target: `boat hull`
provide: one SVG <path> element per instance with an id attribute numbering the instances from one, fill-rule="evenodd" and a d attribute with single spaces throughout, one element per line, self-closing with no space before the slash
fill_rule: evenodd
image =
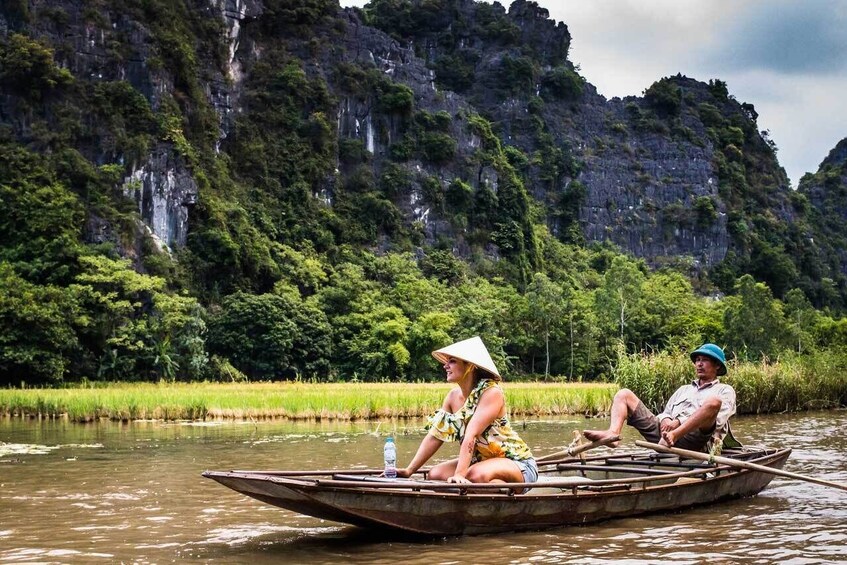
<path id="1" fill-rule="evenodd" d="M 359 487 L 335 480 L 278 476 L 260 473 L 207 471 L 204 475 L 236 491 L 273 505 L 320 518 L 365 527 L 387 528 L 429 535 L 456 535 L 544 529 L 553 527 L 584 524 L 610 519 L 657 512 L 671 511 L 758 494 L 773 479 L 773 474 L 752 470 L 725 470 L 714 473 L 679 477 L 672 480 L 628 483 L 605 479 L 589 484 L 578 483 L 572 488 L 539 486 L 524 494 L 498 491 L 478 492 L 432 490 L 412 488 Z M 769 451 L 753 462 L 780 470 L 791 450 Z"/>

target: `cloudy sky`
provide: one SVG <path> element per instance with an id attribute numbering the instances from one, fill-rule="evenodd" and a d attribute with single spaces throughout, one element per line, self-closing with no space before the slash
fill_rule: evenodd
<path id="1" fill-rule="evenodd" d="M 847 134 L 847 0 L 638 0 L 536 0 L 549 11 L 551 17 L 568 25 L 572 38 L 570 60 L 580 67 L 580 73 L 606 97 L 639 95 L 657 79 L 679 73 L 705 82 L 715 77 L 727 82 L 730 93 L 741 102 L 753 103 L 758 113 L 759 130 L 767 130 L 779 149 L 778 157 L 795 186 L 804 172 L 814 172 L 831 149 Z M 340 0 L 343 6 L 364 5 L 367 0 Z M 501 1 L 507 8 L 511 0 Z"/>

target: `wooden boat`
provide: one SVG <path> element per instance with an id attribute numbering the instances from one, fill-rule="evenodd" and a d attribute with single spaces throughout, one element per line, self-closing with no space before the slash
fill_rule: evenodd
<path id="1" fill-rule="evenodd" d="M 623 452 L 615 450 L 606 455 L 548 461 L 540 465 L 540 482 L 528 484 L 475 484 L 466 488 L 450 483 L 426 480 L 425 471 L 421 480 L 384 479 L 374 470 L 340 471 L 206 471 L 202 475 L 241 493 L 267 503 L 314 517 L 361 526 L 441 536 L 541 529 L 560 526 L 584 524 L 607 519 L 674 510 L 757 494 L 773 479 L 772 474 L 758 470 L 705 462 L 648 451 Z M 790 449 L 744 448 L 724 451 L 722 456 L 780 470 L 790 454 Z M 530 490 L 516 494 L 516 490 L 525 488 Z"/>

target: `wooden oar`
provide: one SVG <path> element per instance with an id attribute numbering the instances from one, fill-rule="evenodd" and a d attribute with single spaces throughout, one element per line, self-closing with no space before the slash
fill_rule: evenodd
<path id="1" fill-rule="evenodd" d="M 674 454 L 684 457 L 729 466 L 763 472 L 779 476 L 800 480 L 831 487 L 847 491 L 847 485 L 806 476 L 745 461 L 741 461 L 730 458 L 718 456 L 714 456 L 707 453 L 698 452 L 672 447 L 665 446 L 644 441 L 637 440 L 635 444 L 641 447 L 650 448 L 659 452 Z"/>
<path id="2" fill-rule="evenodd" d="M 535 459 L 537 463 L 542 463 L 554 460 L 558 457 L 565 456 L 574 456 L 585 451 L 609 444 L 621 440 L 620 436 L 615 436 L 606 438 L 570 448 Z"/>

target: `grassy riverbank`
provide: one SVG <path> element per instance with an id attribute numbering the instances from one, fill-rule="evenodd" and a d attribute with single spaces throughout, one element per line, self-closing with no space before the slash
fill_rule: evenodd
<path id="1" fill-rule="evenodd" d="M 778 413 L 847 406 L 847 355 L 836 351 L 823 351 L 805 355 L 786 355 L 775 361 L 741 362 L 733 359 L 727 363 L 728 374 L 720 380 L 733 386 L 737 395 L 737 414 Z M 693 377 L 692 363 L 686 353 L 661 352 L 649 355 L 619 355 L 615 369 L 616 382 L 620 387 L 630 388 L 654 411 L 660 410 L 673 392 L 680 386 L 691 381 Z"/>
<path id="2" fill-rule="evenodd" d="M 451 385 L 414 383 L 334 383 L 322 384 L 285 382 L 281 383 L 206 383 L 114 384 L 58 389 L 0 389 L 0 415 L 30 417 L 66 417 L 72 421 L 156 419 L 168 420 L 289 418 L 294 419 L 345 419 L 405 418 L 427 416 L 439 407 Z M 660 410 L 673 391 L 693 378 L 692 366 L 687 354 L 662 352 L 650 355 L 619 355 L 614 368 L 616 383 L 541 383 L 505 382 L 510 415 L 517 417 L 572 414 L 597 415 L 608 413 L 614 394 L 619 387 L 631 388 L 651 409 Z M 823 352 L 810 355 L 785 357 L 773 362 L 728 362 L 729 374 L 722 379 L 736 388 L 739 414 L 782 412 L 847 406 L 847 356 L 834 352 Z"/>
<path id="3" fill-rule="evenodd" d="M 118 384 L 89 388 L 37 389 L 0 389 L 0 414 L 30 417 L 66 417 L 73 421 L 89 421 L 101 418 L 116 420 L 157 419 L 243 419 L 280 418 L 303 419 L 359 419 L 427 416 L 439 407 L 450 385 L 443 384 L 371 383 L 340 383 L 324 384 L 290 383 L 213 384 L 207 383 Z M 606 384 L 505 383 L 510 413 L 514 416 L 573 414 L 597 415 L 607 412 L 617 386 Z"/>

